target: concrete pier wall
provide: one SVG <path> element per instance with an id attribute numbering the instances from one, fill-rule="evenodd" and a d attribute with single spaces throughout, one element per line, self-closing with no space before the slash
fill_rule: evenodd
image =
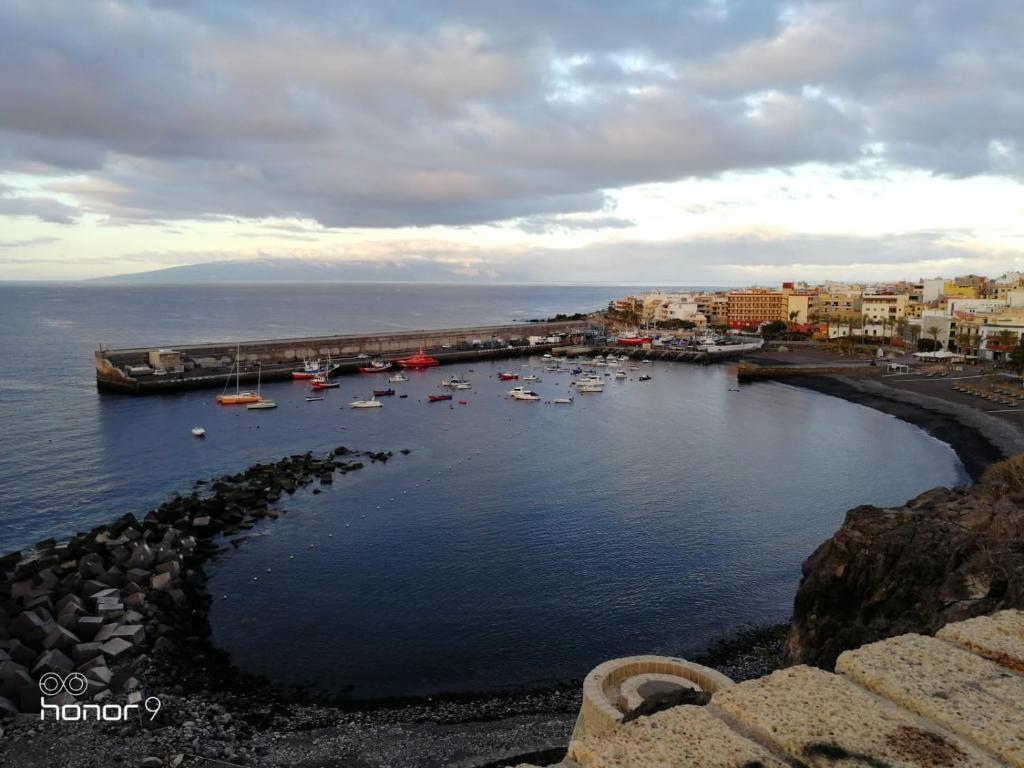
<path id="1" fill-rule="evenodd" d="M 138 394 L 157 394 L 204 387 L 223 386 L 232 374 L 236 356 L 241 360 L 241 383 L 255 383 L 258 369 L 262 365 L 262 380 L 286 379 L 306 360 L 331 358 L 339 366 L 338 373 L 355 373 L 362 362 L 357 355 L 379 356 L 393 359 L 423 349 L 443 363 L 453 363 L 523 354 L 524 349 L 504 347 L 507 340 L 580 333 L 589 324 L 581 321 L 571 321 L 384 333 L 175 345 L 168 347 L 146 347 L 122 349 L 100 349 L 95 352 L 97 387 L 101 390 Z M 151 373 L 136 375 L 127 372 L 133 367 L 148 366 L 153 352 L 158 349 L 169 349 L 180 354 L 183 370 L 155 375 Z M 525 348 L 527 352 L 548 351 L 550 344 Z M 496 349 L 487 349 L 494 342 L 503 345 Z M 472 348 L 475 342 L 482 342 L 481 348 Z"/>

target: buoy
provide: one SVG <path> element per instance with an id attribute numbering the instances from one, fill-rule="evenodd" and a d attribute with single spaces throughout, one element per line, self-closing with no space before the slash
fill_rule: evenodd
<path id="1" fill-rule="evenodd" d="M 314 544 L 310 544 L 309 547 L 311 549 L 312 549 L 316 546 Z"/>
<path id="2" fill-rule="evenodd" d="M 258 579 L 258 577 L 257 576 L 253 576 L 253 581 L 257 581 Z"/>
<path id="3" fill-rule="evenodd" d="M 333 537 L 333 533 L 329 533 L 328 536 L 329 537 Z"/>

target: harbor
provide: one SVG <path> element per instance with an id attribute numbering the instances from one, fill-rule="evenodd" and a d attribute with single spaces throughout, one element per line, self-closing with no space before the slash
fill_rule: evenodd
<path id="1" fill-rule="evenodd" d="M 232 381 L 248 384 L 289 379 L 310 360 L 331 360 L 331 375 L 358 373 L 368 358 L 400 356 L 425 351 L 444 365 L 519 356 L 550 350 L 554 345 L 582 341 L 588 324 L 584 321 L 567 321 L 369 334 L 340 335 L 245 341 L 230 341 L 157 347 L 114 349 L 100 348 L 95 351 L 96 384 L 99 390 L 139 395 L 171 393 L 200 388 L 222 387 Z"/>

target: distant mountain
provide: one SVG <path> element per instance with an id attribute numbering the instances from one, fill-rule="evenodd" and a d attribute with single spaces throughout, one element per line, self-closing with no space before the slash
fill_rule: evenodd
<path id="1" fill-rule="evenodd" d="M 466 269 L 459 266 L 427 260 L 412 260 L 400 262 L 375 261 L 321 262 L 292 259 L 259 259 L 213 262 L 180 266 L 151 271 L 97 278 L 93 282 L 185 284 L 224 282 L 384 282 L 499 283 L 523 281 L 525 276 L 499 273 L 490 268 Z"/>

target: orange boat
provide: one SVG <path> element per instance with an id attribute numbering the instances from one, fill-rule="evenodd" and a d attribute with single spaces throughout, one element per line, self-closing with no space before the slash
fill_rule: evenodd
<path id="1" fill-rule="evenodd" d="M 418 353 L 407 358 L 396 360 L 397 364 L 403 368 L 409 368 L 414 369 L 431 367 L 439 365 L 439 361 L 420 350 Z"/>
<path id="2" fill-rule="evenodd" d="M 262 398 L 259 392 L 245 391 L 240 391 L 240 345 L 236 354 L 236 392 L 232 394 L 227 393 L 227 388 L 230 383 L 230 376 L 225 385 L 225 392 L 216 396 L 217 402 L 223 405 L 247 404 L 260 402 Z M 258 374 L 261 373 L 261 365 Z"/>

